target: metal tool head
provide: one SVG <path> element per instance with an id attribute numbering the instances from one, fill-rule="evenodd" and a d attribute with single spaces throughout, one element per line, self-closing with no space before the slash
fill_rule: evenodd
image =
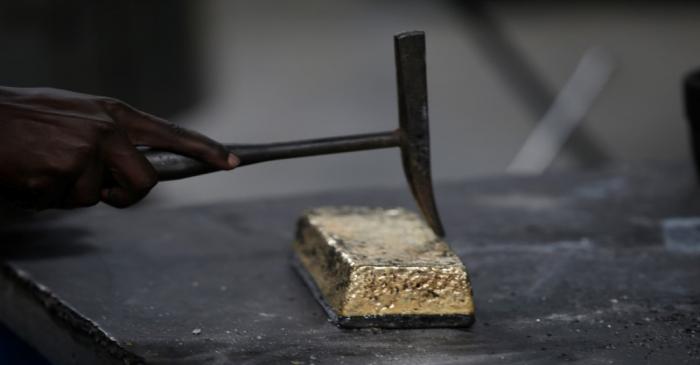
<path id="1" fill-rule="evenodd" d="M 433 191 L 431 172 L 430 153 L 430 138 L 428 113 L 425 50 L 425 33 L 420 31 L 399 33 L 395 38 L 395 50 L 398 92 L 399 116 L 399 138 L 404 171 L 413 195 L 423 215 L 430 226 L 438 236 L 444 236 L 445 232 L 438 213 Z"/>

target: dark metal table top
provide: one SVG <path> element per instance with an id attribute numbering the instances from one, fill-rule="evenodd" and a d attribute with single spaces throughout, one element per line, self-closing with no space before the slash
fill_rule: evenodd
<path id="1" fill-rule="evenodd" d="M 534 178 L 498 177 L 437 186 L 437 196 L 451 244 L 472 274 L 478 322 L 468 330 L 442 329 L 420 330 L 339 330 L 328 323 L 322 310 L 288 264 L 296 219 L 305 208 L 324 205 L 413 206 L 409 194 L 404 189 L 339 192 L 291 198 L 200 206 L 166 210 L 151 209 L 119 210 L 98 208 L 64 214 L 43 214 L 2 228 L 0 251 L 7 261 L 0 276 L 0 319 L 57 363 L 272 364 L 370 364 L 559 363 L 576 359 L 588 363 L 698 363 L 700 359 L 700 246 L 699 233 L 692 220 L 677 217 L 700 217 L 700 188 L 696 187 L 692 171 L 675 168 L 650 168 L 587 172 L 561 172 Z"/>

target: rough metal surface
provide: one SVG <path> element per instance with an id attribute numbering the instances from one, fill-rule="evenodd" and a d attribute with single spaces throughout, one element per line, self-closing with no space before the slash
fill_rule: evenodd
<path id="1" fill-rule="evenodd" d="M 472 291 L 465 266 L 444 241 L 440 239 L 418 215 L 400 208 L 376 208 L 343 206 L 316 208 L 305 213 L 299 221 L 293 252 L 301 264 L 296 266 L 307 284 L 327 310 L 334 323 L 342 326 L 363 327 L 457 327 L 470 325 L 473 321 Z M 434 317 L 436 326 L 426 318 L 416 318 L 424 316 Z"/>
<path id="2" fill-rule="evenodd" d="M 415 329 L 438 328 L 465 328 L 471 326 L 474 322 L 474 316 L 472 311 L 470 314 L 425 314 L 417 315 L 413 314 L 405 315 L 400 314 L 364 315 L 345 315 L 339 314 L 337 310 L 330 305 L 312 277 L 301 262 L 297 257 L 292 257 L 292 265 L 310 290 L 313 296 L 325 311 L 328 317 L 329 322 L 343 329 Z"/>
<path id="3" fill-rule="evenodd" d="M 4 229 L 0 247 L 8 263 L 0 276 L 0 319 L 52 358 L 65 363 L 136 362 L 179 364 L 242 364 L 311 363 L 366 364 L 559 363 L 575 359 L 585 363 L 698 363 L 700 359 L 700 256 L 669 251 L 662 235 L 662 221 L 671 218 L 700 216 L 700 193 L 691 170 L 668 169 L 617 170 L 607 173 L 559 173 L 537 178 L 496 178 L 439 186 L 436 191 L 451 245 L 470 270 L 479 320 L 468 330 L 448 329 L 408 330 L 341 330 L 327 322 L 326 316 L 288 264 L 296 219 L 304 209 L 315 205 L 370 204 L 382 206 L 411 205 L 411 197 L 403 190 L 344 192 L 279 200 L 264 200 L 177 209 L 121 211 L 101 208 L 63 215 L 45 215 Z"/>

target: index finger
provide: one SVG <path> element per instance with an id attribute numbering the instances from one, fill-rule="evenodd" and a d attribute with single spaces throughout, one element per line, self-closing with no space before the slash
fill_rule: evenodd
<path id="1" fill-rule="evenodd" d="M 231 153 L 220 143 L 202 134 L 185 128 L 134 108 L 126 104 L 120 103 L 119 107 L 115 107 L 109 112 L 123 128 L 132 143 L 173 152 L 201 160 L 219 169 L 230 170 L 237 166 L 240 162 L 236 156 Z"/>

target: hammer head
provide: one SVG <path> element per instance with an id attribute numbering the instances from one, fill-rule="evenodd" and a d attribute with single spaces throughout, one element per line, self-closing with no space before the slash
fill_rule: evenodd
<path id="1" fill-rule="evenodd" d="M 425 51 L 425 36 L 423 32 L 415 31 L 397 34 L 394 39 L 398 89 L 399 119 L 400 124 L 399 133 L 400 146 L 404 170 L 408 183 L 422 213 L 429 225 L 438 236 L 444 236 L 445 232 L 438 213 L 433 191 L 430 161 L 430 145 L 427 94 Z"/>

